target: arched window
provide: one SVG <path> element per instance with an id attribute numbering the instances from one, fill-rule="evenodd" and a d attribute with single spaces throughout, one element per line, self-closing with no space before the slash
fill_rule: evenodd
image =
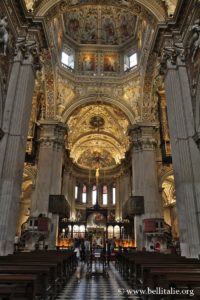
<path id="1" fill-rule="evenodd" d="M 97 192 L 96 185 L 93 185 L 92 192 L 92 204 L 95 205 L 96 204 L 97 196 Z"/>
<path id="2" fill-rule="evenodd" d="M 115 205 L 116 203 L 116 187 L 113 187 L 112 190 L 112 204 Z"/>
<path id="3" fill-rule="evenodd" d="M 75 200 L 79 199 L 78 198 L 78 185 L 76 185 L 75 188 Z"/>
<path id="4" fill-rule="evenodd" d="M 87 201 L 87 188 L 85 184 L 83 184 L 82 195 L 82 203 L 86 203 Z"/>
<path id="5" fill-rule="evenodd" d="M 107 185 L 103 185 L 103 205 L 107 205 L 108 203 L 108 190 Z"/>

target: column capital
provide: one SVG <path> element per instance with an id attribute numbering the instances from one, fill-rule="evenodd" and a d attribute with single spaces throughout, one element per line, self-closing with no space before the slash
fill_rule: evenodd
<path id="1" fill-rule="evenodd" d="M 164 48 L 163 49 L 161 57 L 160 68 L 160 73 L 161 75 L 165 75 L 166 74 L 168 69 L 176 69 L 178 66 L 185 65 L 185 50 L 182 44 L 175 44 Z"/>
<path id="2" fill-rule="evenodd" d="M 129 135 L 131 136 L 132 140 L 133 151 L 148 150 L 154 150 L 157 144 L 157 141 L 155 137 L 155 133 L 157 132 L 158 128 L 158 124 L 156 123 L 145 123 L 141 122 L 141 123 L 134 124 L 133 126 L 129 127 Z"/>
<path id="3" fill-rule="evenodd" d="M 66 124 L 60 122 L 47 120 L 40 120 L 38 124 L 40 127 L 40 136 L 38 140 L 38 143 L 39 141 L 41 147 L 49 148 L 53 148 L 52 147 L 57 150 L 64 148 L 65 144 L 65 138 L 67 134 L 68 129 Z"/>
<path id="4" fill-rule="evenodd" d="M 14 62 L 16 61 L 20 61 L 21 63 L 26 64 L 32 65 L 35 72 L 38 70 L 40 70 L 41 66 L 40 59 L 39 48 L 36 42 L 37 41 L 29 41 L 25 39 L 27 38 L 19 38 L 16 43 L 14 55 Z"/>

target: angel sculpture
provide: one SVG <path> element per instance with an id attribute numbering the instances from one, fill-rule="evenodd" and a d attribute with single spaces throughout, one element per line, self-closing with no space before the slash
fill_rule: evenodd
<path id="1" fill-rule="evenodd" d="M 6 16 L 2 18 L 0 18 L 0 44 L 4 45 L 3 46 L 3 55 L 6 55 L 6 52 L 8 44 L 8 39 L 9 37 L 7 27 L 8 25 L 7 18 Z"/>

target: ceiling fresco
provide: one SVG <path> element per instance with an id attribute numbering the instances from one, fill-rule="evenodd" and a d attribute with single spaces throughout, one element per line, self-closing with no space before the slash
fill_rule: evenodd
<path id="1" fill-rule="evenodd" d="M 69 119 L 67 123 L 69 128 L 68 139 L 69 143 L 68 144 L 73 161 L 83 168 L 91 169 L 95 169 L 98 167 L 101 169 L 109 169 L 114 167 L 121 162 L 121 159 L 125 158 L 125 153 L 129 146 L 129 139 L 127 133 L 129 122 L 123 112 L 121 112 L 118 108 L 108 105 L 100 103 L 94 103 L 96 104 L 91 104 L 85 107 L 78 108 Z"/>
<path id="2" fill-rule="evenodd" d="M 120 45 L 135 37 L 137 18 L 132 12 L 114 7 L 98 6 L 82 6 L 84 7 L 75 8 L 69 11 L 64 15 L 64 19 L 65 29 L 66 35 L 79 44 L 93 44 L 116 45 Z"/>

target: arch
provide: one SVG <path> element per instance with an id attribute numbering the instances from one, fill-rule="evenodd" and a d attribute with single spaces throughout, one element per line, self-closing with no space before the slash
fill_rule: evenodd
<path id="1" fill-rule="evenodd" d="M 157 20 L 157 21 L 162 22 L 166 21 L 165 20 L 165 12 L 161 5 L 159 5 L 157 1 L 141 0 L 136 0 L 135 2 L 141 5 L 151 13 L 152 13 Z M 36 16 L 41 17 L 45 15 L 52 7 L 58 4 L 60 4 L 60 0 L 48 0 L 44 1 L 43 2 L 43 3 L 37 12 Z"/>
<path id="2" fill-rule="evenodd" d="M 96 95 L 92 95 L 94 96 L 87 97 L 76 101 L 68 106 L 62 117 L 63 122 L 67 122 L 68 119 L 74 111 L 75 110 L 80 106 L 81 106 L 94 103 L 97 102 L 97 97 Z M 131 124 L 134 124 L 135 120 L 135 117 L 133 113 L 125 104 L 120 102 L 117 100 L 102 95 L 100 100 L 102 103 L 111 104 L 117 107 L 122 111 L 123 111 L 126 116 Z"/>

